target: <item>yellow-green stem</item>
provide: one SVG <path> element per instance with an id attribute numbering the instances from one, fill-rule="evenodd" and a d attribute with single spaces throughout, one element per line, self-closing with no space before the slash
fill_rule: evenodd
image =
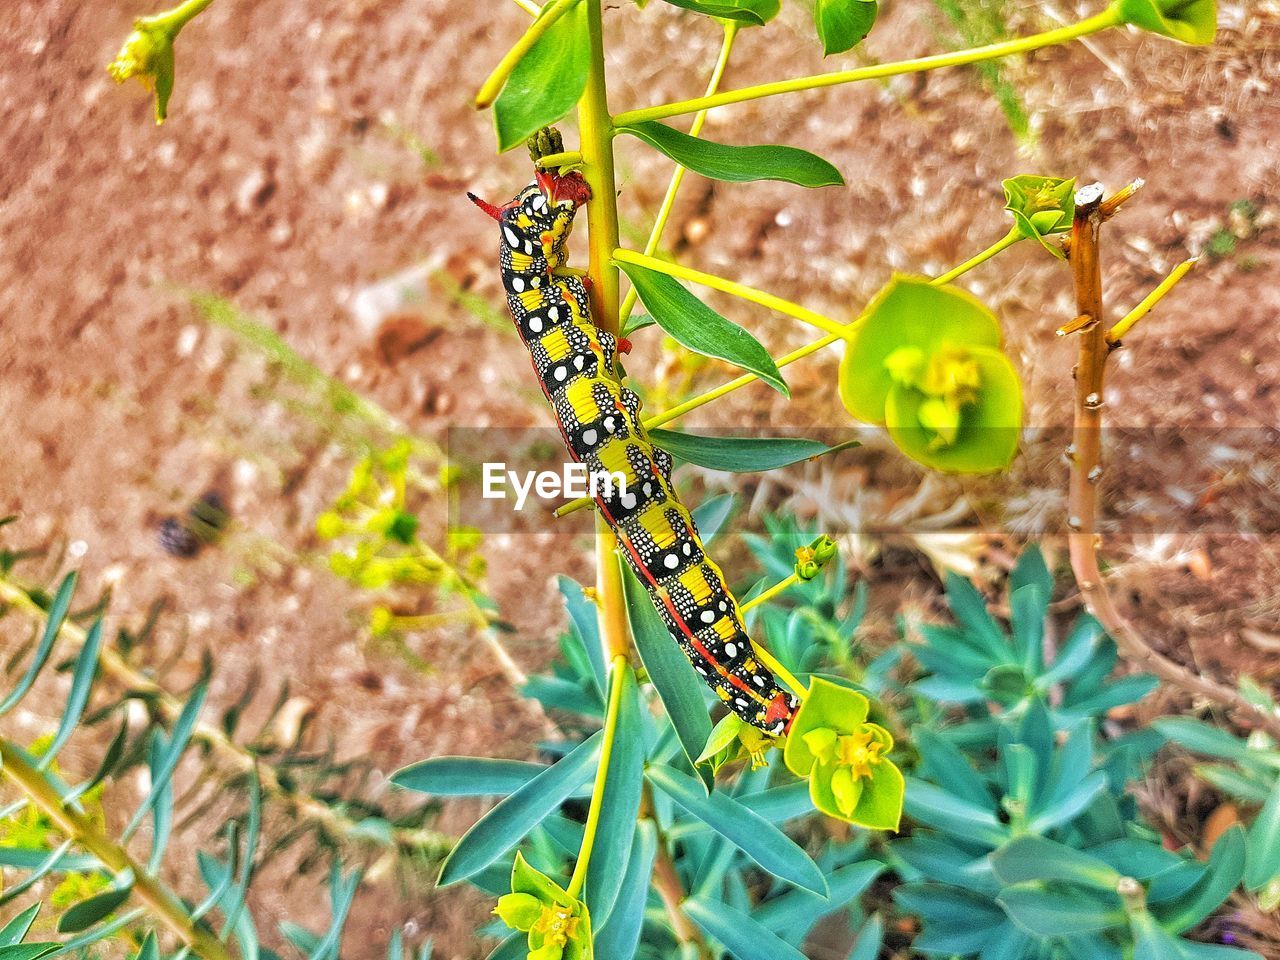
<path id="1" fill-rule="evenodd" d="M 772 599 L 801 581 L 799 575 L 794 573 L 756 596 L 740 604 L 739 612 L 744 615 L 750 610 Z"/>
<path id="2" fill-rule="evenodd" d="M 531 16 L 537 17 L 541 13 L 541 8 L 530 0 L 513 0 L 514 3 Z"/>
<path id="3" fill-rule="evenodd" d="M 191 20 L 209 6 L 212 0 L 187 0 L 171 10 L 141 19 L 150 25 L 162 26 L 171 30 L 172 36 L 176 36 L 181 29 Z"/>
<path id="4" fill-rule="evenodd" d="M 172 933 L 193 952 L 206 960 L 232 960 L 229 951 L 212 932 L 196 924 L 180 900 L 135 862 L 124 848 L 114 842 L 84 815 L 67 807 L 45 776 L 31 766 L 17 749 L 7 741 L 0 740 L 0 774 L 14 783 L 44 815 L 48 817 L 61 832 L 95 857 L 114 874 L 119 875 L 127 871 L 133 875 L 133 894 L 145 905 L 152 916 Z"/>
<path id="5" fill-rule="evenodd" d="M 1117 343 L 1132 329 L 1135 324 L 1149 313 L 1198 263 L 1198 258 L 1192 258 L 1180 264 L 1153 291 L 1111 328 L 1107 335 L 1107 341 L 1113 345 Z"/>
<path id="6" fill-rule="evenodd" d="M 674 206 L 675 200 L 687 171 L 685 167 L 676 165 L 643 252 L 651 256 L 656 253 Z M 710 96 L 717 91 L 727 65 L 739 27 L 735 21 L 724 21 L 724 36 L 720 53 L 706 89 L 706 95 Z M 620 324 L 625 325 L 635 306 L 639 296 L 633 286 L 627 293 L 620 308 Z M 699 136 L 708 114 L 707 109 L 696 113 L 688 134 L 693 137 Z"/>
<path id="7" fill-rule="evenodd" d="M 616 125 L 621 126 L 676 116 L 713 108 L 787 93 L 974 63 L 1027 52 L 1068 42 L 1118 25 L 1123 22 L 1117 6 L 1113 6 L 1099 14 L 1076 23 L 1032 36 L 1005 41 L 965 50 L 758 85 L 689 100 L 659 105 L 622 113 L 615 117 Z"/>
<path id="8" fill-rule="evenodd" d="M 616 734 L 623 687 L 623 674 L 629 667 L 626 654 L 620 654 L 611 659 L 609 673 L 609 697 L 604 724 L 600 758 L 584 829 L 584 835 L 572 876 L 566 890 L 570 897 L 579 898 L 584 887 L 601 815 L 610 759 Z"/>
<path id="9" fill-rule="evenodd" d="M 754 639 L 750 639 L 750 643 L 757 658 L 767 666 L 775 675 L 779 679 L 788 686 L 798 699 L 802 701 L 807 697 L 807 687 L 802 684 L 760 643 Z"/>
<path id="10" fill-rule="evenodd" d="M 1004 250 L 1026 237 L 1016 227 L 1010 229 L 1009 233 L 998 241 L 969 260 L 930 281 L 935 285 L 944 285 L 951 282 L 968 271 L 992 258 Z"/>
<path id="11" fill-rule="evenodd" d="M 643 254 L 624 249 L 617 249 L 612 253 L 615 262 L 632 264 L 733 295 L 808 323 L 836 337 L 845 337 L 848 332 L 848 326 L 802 306 L 777 296 L 716 275 L 709 274 Z"/>
<path id="12" fill-rule="evenodd" d="M 485 108 L 491 105 L 498 96 L 503 86 L 515 67 L 544 34 L 570 9 L 581 0 L 554 0 L 543 10 L 539 11 L 537 18 L 501 60 L 482 85 L 475 98 L 475 105 L 479 108 Z"/>
<path id="13" fill-rule="evenodd" d="M 612 252 L 618 245 L 619 231 L 613 153 L 613 125 L 608 113 L 602 28 L 602 0 L 583 0 L 588 6 L 589 53 L 590 61 L 587 82 L 578 110 L 581 152 L 585 163 L 583 174 L 592 193 L 587 205 L 589 236 L 589 265 L 594 324 L 599 328 L 615 335 L 619 333 L 619 272 L 612 262 Z"/>
<path id="14" fill-rule="evenodd" d="M 580 151 L 563 151 L 563 152 L 547 154 L 539 158 L 536 162 L 537 167 L 544 170 L 583 163 L 583 157 Z"/>

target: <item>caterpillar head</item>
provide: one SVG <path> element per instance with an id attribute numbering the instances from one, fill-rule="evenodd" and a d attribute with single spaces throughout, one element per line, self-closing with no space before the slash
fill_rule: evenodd
<path id="1" fill-rule="evenodd" d="M 545 258 L 547 270 L 560 266 L 567 260 L 566 246 L 577 208 L 590 198 L 590 190 L 582 176 L 576 172 L 564 175 L 547 171 L 539 171 L 532 182 L 507 204 L 497 207 L 469 194 L 471 200 L 502 226 L 504 241 L 514 252 L 521 253 L 534 259 Z"/>

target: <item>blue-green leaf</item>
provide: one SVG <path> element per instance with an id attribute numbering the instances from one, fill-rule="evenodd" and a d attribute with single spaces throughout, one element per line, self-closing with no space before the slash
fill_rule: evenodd
<path id="1" fill-rule="evenodd" d="M 734 799 L 721 792 L 715 792 L 708 796 L 701 790 L 698 781 L 667 766 L 655 764 L 646 769 L 646 776 L 654 786 L 670 797 L 682 808 L 734 844 L 767 871 L 780 878 L 825 897 L 828 891 L 826 881 L 818 867 L 803 850 L 778 829 Z"/>
<path id="2" fill-rule="evenodd" d="M 590 778 L 597 764 L 602 733 L 596 733 L 563 758 L 500 802 L 484 816 L 460 839 L 443 864 L 437 885 L 444 886 L 473 876 L 511 849 L 535 826 L 556 809 Z"/>
<path id="3" fill-rule="evenodd" d="M 775 362 L 758 340 L 744 329 L 717 313 L 668 275 L 632 263 L 618 263 L 631 280 L 644 304 L 663 330 L 688 349 L 702 355 L 726 361 L 754 374 L 788 398 L 790 393 Z"/>
<path id="4" fill-rule="evenodd" d="M 1040 836 L 1022 835 L 991 854 L 992 865 L 997 876 L 1006 884 L 1014 884 L 1030 881 L 1060 881 L 1080 884 L 1113 892 L 1122 874 L 1104 862 L 1088 854 Z"/>
<path id="5" fill-rule="evenodd" d="M 703 697 L 703 689 L 687 659 L 672 639 L 647 594 L 630 570 L 624 567 L 623 573 L 628 615 L 636 646 L 646 670 L 663 703 L 691 769 L 697 769 L 696 758 L 701 754 L 712 728 Z"/>
<path id="6" fill-rule="evenodd" d="M 98 618 L 88 632 L 76 662 L 71 687 L 58 729 L 52 742 L 42 755 L 38 767 L 43 770 L 48 767 L 69 739 L 79 723 L 89 697 L 96 673 L 103 632 L 102 618 Z"/>
<path id="7" fill-rule="evenodd" d="M 61 949 L 63 944 L 56 942 L 32 942 L 0 946 L 0 960 L 38 960 Z"/>
<path id="8" fill-rule="evenodd" d="M 908 817 L 928 825 L 993 846 L 1000 846 L 1008 836 L 1008 829 L 998 821 L 992 811 L 960 798 L 940 788 L 924 782 L 908 778 L 904 800 L 904 811 Z"/>
<path id="9" fill-rule="evenodd" d="M 996 900 L 1019 927 L 1036 936 L 1047 937 L 1078 934 L 1107 929 L 1126 923 L 1126 917 L 1117 897 L 1113 895 L 1106 901 L 1072 888 L 1048 887 L 1035 883 L 1007 886 Z"/>
<path id="10" fill-rule="evenodd" d="M 14 917 L 0 930 L 0 946 L 8 946 L 22 942 L 26 936 L 41 907 L 41 903 L 37 902 Z"/>
<path id="11" fill-rule="evenodd" d="M 533 762 L 469 757 L 446 756 L 434 758 L 408 765 L 395 772 L 390 779 L 396 786 L 435 796 L 508 796 L 548 769 L 546 765 Z"/>
<path id="12" fill-rule="evenodd" d="M 878 13 L 877 0 L 816 0 L 814 7 L 814 19 L 817 32 L 823 47 L 824 56 L 846 52 L 864 39 L 873 27 Z"/>
<path id="13" fill-rule="evenodd" d="M 613 960 L 633 960 L 643 921 L 656 849 L 656 830 L 652 821 L 646 819 L 638 822 L 627 863 L 627 868 L 611 914 L 597 934 L 594 945 L 596 956 Z"/>
<path id="14" fill-rule="evenodd" d="M 876 960 L 880 955 L 884 937 L 884 923 L 880 914 L 876 913 L 871 916 L 859 931 L 852 951 L 849 955 L 848 960 Z"/>
<path id="15" fill-rule="evenodd" d="M 66 575 L 61 582 L 47 613 L 45 627 L 30 664 L 16 687 L 0 704 L 0 715 L 5 714 L 18 704 L 30 689 L 49 657 L 68 612 L 77 580 L 77 573 L 73 571 Z"/>
<path id="16" fill-rule="evenodd" d="M 566 12 L 536 41 L 515 66 L 493 106 L 499 151 L 505 151 L 522 144 L 539 129 L 560 119 L 576 105 L 586 85 L 590 56 L 587 4 L 579 2 Z"/>
<path id="17" fill-rule="evenodd" d="M 128 877 L 127 881 L 114 888 L 79 902 L 63 913 L 58 922 L 57 928 L 59 933 L 72 933 L 84 930 L 102 920 L 126 902 L 130 896 L 133 888 L 132 878 Z"/>
<path id="18" fill-rule="evenodd" d="M 1236 826 L 1223 833 L 1214 846 L 1207 864 L 1203 880 L 1194 888 L 1172 902 L 1163 904 L 1155 911 L 1162 926 L 1174 933 L 1180 933 L 1197 924 L 1223 903 L 1243 878 L 1246 858 L 1245 834 L 1242 827 Z"/>
<path id="19" fill-rule="evenodd" d="M 721 942 L 737 960 L 805 960 L 800 952 L 747 915 L 720 903 L 709 902 L 695 897 L 685 901 L 683 905 L 686 913 L 706 934 Z"/>
<path id="20" fill-rule="evenodd" d="M 1250 891 L 1257 891 L 1280 873 L 1280 779 L 1277 779 L 1264 806 L 1248 830 L 1248 855 L 1245 884 Z"/>
<path id="21" fill-rule="evenodd" d="M 803 888 L 792 889 L 755 908 L 752 912 L 753 918 L 764 927 L 779 934 L 789 935 L 808 930 L 822 917 L 846 905 L 861 894 L 884 869 L 884 864 L 868 859 L 836 869 L 827 876 L 828 896 L 819 896 Z"/>
<path id="22" fill-rule="evenodd" d="M 710 543 L 716 537 L 731 514 L 736 503 L 736 496 L 732 494 L 724 494 L 705 500 L 692 510 L 693 518 L 705 545 Z"/>
<path id="23" fill-rule="evenodd" d="M 568 577 L 559 576 L 558 584 L 577 637 L 592 667 L 596 682 L 596 689 L 603 701 L 606 682 L 607 666 L 604 658 L 603 647 L 600 641 L 596 606 L 587 599 L 580 585 Z"/>
<path id="24" fill-rule="evenodd" d="M 718 143 L 691 136 L 656 121 L 647 121 L 619 127 L 617 132 L 628 134 L 642 140 L 682 166 L 708 178 L 729 182 L 745 182 L 763 180 L 776 180 L 811 188 L 832 185 L 841 185 L 845 182 L 837 169 L 827 161 L 805 150 L 782 145 L 737 146 Z"/>

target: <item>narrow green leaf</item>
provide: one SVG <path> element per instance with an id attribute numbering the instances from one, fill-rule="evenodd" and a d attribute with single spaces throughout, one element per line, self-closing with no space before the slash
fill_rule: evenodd
<path id="1" fill-rule="evenodd" d="M 96 674 L 103 631 L 102 619 L 98 618 L 89 630 L 76 662 L 71 687 L 58 729 L 52 742 L 41 757 L 39 769 L 44 770 L 50 765 L 76 729 L 87 703 Z"/>
<path id="2" fill-rule="evenodd" d="M 532 762 L 481 758 L 447 756 L 434 758 L 409 765 L 395 772 L 390 779 L 396 786 L 435 796 L 506 796 L 515 792 L 548 769 L 547 765 Z"/>
<path id="3" fill-rule="evenodd" d="M 619 127 L 617 132 L 628 134 L 642 140 L 680 165 L 709 178 L 729 182 L 745 182 L 763 180 L 776 180 L 811 188 L 832 185 L 843 185 L 844 181 L 837 169 L 824 159 L 802 149 L 779 145 L 741 146 L 727 145 L 690 136 L 656 121 L 650 121 Z"/>
<path id="4" fill-rule="evenodd" d="M 876 960 L 880 955 L 884 937 L 884 923 L 880 914 L 876 913 L 871 916 L 859 932 L 853 949 L 847 960 Z"/>
<path id="5" fill-rule="evenodd" d="M 51 852 L 40 850 L 23 851 L 43 858 L 21 882 L 5 888 L 0 895 L 0 906 L 20 896 L 37 884 L 46 876 L 57 869 L 69 871 L 73 868 L 67 865 L 69 861 L 73 861 L 74 857 L 68 857 L 67 853 L 74 843 L 74 838 L 66 840 Z M 97 861 L 90 857 L 88 861 L 93 867 L 97 866 Z M 0 944 L 3 943 L 4 931 L 0 931 Z"/>
<path id="6" fill-rule="evenodd" d="M 1099 898 L 1071 888 L 1052 888 L 1033 883 L 1006 887 L 997 898 L 998 903 L 1018 926 L 1035 936 L 1048 937 L 1078 934 L 1108 929 L 1126 923 L 1126 917 L 1117 897 L 1112 895 L 1107 903 Z"/>
<path id="7" fill-rule="evenodd" d="M 1164 717 L 1153 721 L 1152 725 L 1158 732 L 1191 752 L 1219 759 L 1230 759 L 1248 763 L 1259 758 L 1260 751 L 1251 750 L 1243 741 L 1204 722 L 1188 717 Z"/>
<path id="8" fill-rule="evenodd" d="M 841 867 L 827 876 L 829 895 L 824 898 L 802 888 L 792 889 L 755 908 L 752 912 L 753 918 L 764 927 L 779 934 L 789 935 L 808 930 L 822 917 L 846 905 L 861 894 L 885 868 L 879 861 L 867 860 Z"/>
<path id="9" fill-rule="evenodd" d="M 556 809 L 590 778 L 596 767 L 602 734 L 597 732 L 556 763 L 548 767 L 490 810 L 460 839 L 443 864 L 438 882 L 438 886 L 445 886 L 475 875 L 511 849 L 535 826 Z"/>
<path id="10" fill-rule="evenodd" d="M 157 939 L 154 931 L 148 931 L 142 946 L 135 956 L 135 960 L 160 960 L 160 956 Z"/>
<path id="11" fill-rule="evenodd" d="M 878 11 L 876 0 L 816 0 L 814 8 L 814 20 L 818 35 L 823 47 L 824 57 L 848 51 L 867 36 L 875 22 Z"/>
<path id="12" fill-rule="evenodd" d="M 701 753 L 711 732 L 712 726 L 703 698 L 702 686 L 685 656 L 671 637 L 648 596 L 629 568 L 623 568 L 623 575 L 629 620 L 637 649 L 650 680 L 659 694 L 691 769 L 698 769 L 696 759 Z"/>
<path id="13" fill-rule="evenodd" d="M 992 854 L 991 863 L 998 878 L 1006 884 L 1015 884 L 1030 881 L 1060 881 L 1080 884 L 1104 890 L 1113 891 L 1121 877 L 1119 872 L 1102 861 L 1075 849 L 1040 836 L 1025 835 L 1015 839 Z"/>
<path id="14" fill-rule="evenodd" d="M 616 675 L 613 681 L 622 684 L 617 728 L 606 776 L 604 797 L 584 897 L 593 924 L 604 925 L 611 914 L 623 883 L 636 829 L 642 793 L 645 752 L 644 722 L 641 712 L 638 685 L 632 668 L 628 663 Z"/>
<path id="15" fill-rule="evenodd" d="M 656 831 L 652 820 L 640 820 L 634 835 L 625 873 L 612 912 L 601 930 L 597 933 L 594 945 L 596 956 L 613 960 L 632 960 L 635 954 L 644 918 L 657 842 Z"/>
<path id="16" fill-rule="evenodd" d="M 61 949 L 63 944 L 55 942 L 34 942 L 0 946 L 0 960 L 38 960 Z"/>
<path id="17" fill-rule="evenodd" d="M 127 883 L 79 902 L 63 913 L 58 922 L 57 928 L 59 933 L 72 933 L 82 931 L 104 919 L 127 901 L 132 891 L 133 885 L 131 877 Z"/>
<path id="18" fill-rule="evenodd" d="M 37 902 L 14 917 L 0 930 L 0 946 L 9 946 L 20 943 L 24 940 L 31 926 L 41 907 L 41 903 Z"/>
<path id="19" fill-rule="evenodd" d="M 1000 846 L 1008 837 L 1008 828 L 999 823 L 992 811 L 960 798 L 940 788 L 922 781 L 912 779 L 907 782 L 904 803 L 904 811 L 908 817 L 930 826 L 989 844 L 993 847 Z"/>
<path id="20" fill-rule="evenodd" d="M 155 875 L 161 866 L 173 824 L 173 793 L 171 777 L 166 777 L 161 780 L 163 784 L 154 794 L 149 805 L 152 819 L 152 843 L 146 870 L 148 874 Z M 151 779 L 154 785 L 162 777 L 167 741 L 162 731 L 158 729 L 153 731 L 150 747 L 148 762 Z"/>
<path id="21" fill-rule="evenodd" d="M 596 683 L 596 689 L 603 703 L 606 682 L 607 667 L 600 638 L 596 606 L 587 599 L 580 585 L 568 577 L 559 576 L 558 585 L 578 639 L 592 667 Z"/>
<path id="22" fill-rule="evenodd" d="M 775 362 L 762 345 L 746 330 L 717 313 L 692 294 L 672 277 L 635 264 L 619 263 L 620 267 L 632 281 L 641 299 L 662 329 L 685 347 L 699 354 L 727 361 L 754 374 L 788 398 L 790 393 Z"/>
<path id="23" fill-rule="evenodd" d="M 1194 888 L 1170 903 L 1162 904 L 1156 912 L 1162 926 L 1173 933 L 1180 933 L 1197 924 L 1223 903 L 1243 878 L 1246 858 L 1245 834 L 1243 828 L 1237 825 L 1223 833 L 1214 846 L 1207 864 L 1203 880 Z"/>
<path id="24" fill-rule="evenodd" d="M 1248 831 L 1248 854 L 1244 885 L 1251 891 L 1258 891 L 1274 877 L 1280 874 L 1280 778 L 1273 785 L 1269 797 Z"/>
<path id="25" fill-rule="evenodd" d="M 720 19 L 731 20 L 746 26 L 762 26 L 777 15 L 780 9 L 780 0 L 665 0 L 671 5 Z"/>
<path id="26" fill-rule="evenodd" d="M 580 2 L 560 17 L 517 63 L 493 106 L 499 151 L 505 151 L 522 144 L 539 129 L 560 119 L 576 105 L 585 87 L 589 68 L 590 45 L 588 27 L 587 4 Z"/>
<path id="27" fill-rule="evenodd" d="M 165 752 L 152 771 L 150 791 L 135 813 L 121 836 L 127 841 L 140 825 L 148 812 L 165 791 L 189 743 L 208 691 L 208 679 L 199 682 L 192 690 L 188 699 L 174 724 Z"/>
<path id="28" fill-rule="evenodd" d="M 804 960 L 803 954 L 747 915 L 720 903 L 710 902 L 697 898 L 689 898 L 683 905 L 686 913 L 706 934 L 721 942 L 737 960 Z"/>
<path id="29" fill-rule="evenodd" d="M 682 808 L 705 823 L 740 849 L 763 868 L 777 877 L 826 897 L 828 892 L 826 880 L 817 866 L 801 848 L 774 826 L 728 795 L 717 791 L 708 796 L 699 787 L 699 782 L 667 766 L 654 764 L 647 767 L 646 776 L 653 785 L 675 801 Z"/>
<path id="30" fill-rule="evenodd" d="M 0 846 L 0 866 L 26 870 L 41 869 L 52 857 L 52 852 L 44 849 L 31 849 Z M 101 869 L 101 865 L 97 859 L 90 855 L 65 852 L 57 858 L 52 869 L 59 872 L 86 872 Z M 66 847 L 64 842 L 59 849 Z M 11 889 L 6 887 L 5 894 Z"/>
<path id="31" fill-rule="evenodd" d="M 7 713 L 18 704 L 30 689 L 49 657 L 68 612 L 78 576 L 73 570 L 63 578 L 47 613 L 45 628 L 32 660 L 23 676 L 15 688 L 0 704 L 0 715 Z"/>
<path id="32" fill-rule="evenodd" d="M 825 455 L 837 449 L 815 440 L 800 438 L 736 437 L 713 437 L 659 429 L 649 430 L 649 435 L 655 444 L 671 453 L 676 459 L 709 469 L 740 473 L 769 471 Z M 846 449 L 849 445 L 842 444 L 838 449 Z"/>
<path id="33" fill-rule="evenodd" d="M 736 496 L 732 494 L 723 494 L 704 501 L 691 511 L 698 530 L 705 545 L 713 541 L 731 515 L 736 503 Z"/>
<path id="34" fill-rule="evenodd" d="M 357 869 L 343 876 L 339 863 L 335 860 L 331 867 L 329 883 L 331 910 L 331 922 L 324 936 L 310 952 L 308 960 L 337 960 L 340 955 L 341 938 L 348 914 L 361 878 L 361 871 Z"/>

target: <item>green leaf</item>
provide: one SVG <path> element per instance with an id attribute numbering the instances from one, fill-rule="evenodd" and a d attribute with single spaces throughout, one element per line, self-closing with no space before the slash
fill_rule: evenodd
<path id="1" fill-rule="evenodd" d="M 102 620 L 98 617 L 88 632 L 76 662 L 71 686 L 56 735 L 41 757 L 39 768 L 44 769 L 48 767 L 75 731 L 87 703 L 96 674 L 103 630 Z"/>
<path id="2" fill-rule="evenodd" d="M 1175 933 L 1180 933 L 1197 924 L 1223 903 L 1243 878 L 1246 858 L 1245 834 L 1243 828 L 1237 825 L 1223 833 L 1214 846 L 1207 864 L 1204 879 L 1192 890 L 1170 903 L 1162 904 L 1156 912 L 1162 926 Z"/>
<path id="3" fill-rule="evenodd" d="M 1125 22 L 1160 35 L 1193 45 L 1207 45 L 1214 41 L 1217 29 L 1217 0 L 1117 0 L 1114 5 Z"/>
<path id="4" fill-rule="evenodd" d="M 811 682 L 809 691 L 792 723 L 784 750 L 784 760 L 790 772 L 800 777 L 808 776 L 818 760 L 811 751 L 804 735 L 810 732 L 825 729 L 840 733 L 852 733 L 866 722 L 870 704 L 865 696 L 816 676 Z"/>
<path id="5" fill-rule="evenodd" d="M 837 449 L 817 441 L 801 438 L 723 437 L 702 436 L 661 429 L 647 431 L 654 444 L 670 452 L 676 459 L 709 469 L 739 473 L 762 472 L 817 458 Z"/>
<path id="6" fill-rule="evenodd" d="M 515 65 L 493 107 L 499 152 L 505 151 L 522 144 L 539 129 L 560 119 L 576 105 L 586 85 L 590 56 L 587 4 L 579 2 L 561 16 Z"/>
<path id="7" fill-rule="evenodd" d="M 652 873 L 652 867 L 656 851 L 656 830 L 651 820 L 641 820 L 636 829 L 627 863 L 627 867 L 612 912 L 598 933 L 595 942 L 596 956 L 610 960 L 632 960 L 639 940 Z"/>
<path id="8" fill-rule="evenodd" d="M 1252 960 L 1263 960 L 1254 952 L 1231 947 L 1185 941 L 1173 935 L 1160 926 L 1148 911 L 1136 911 L 1129 919 L 1134 942 L 1133 960 Z"/>
<path id="9" fill-rule="evenodd" d="M 593 923 L 604 924 L 608 920 L 622 886 L 637 824 L 643 786 L 643 772 L 646 748 L 638 685 L 632 667 L 628 664 L 615 674 L 614 682 L 622 684 L 616 733 L 607 768 L 602 808 L 584 898 Z"/>
<path id="10" fill-rule="evenodd" d="M 975 364 L 980 374 L 981 384 L 975 400 L 960 409 L 955 439 L 940 445 L 940 434 L 928 416 L 929 404 L 933 399 L 919 390 L 900 383 L 893 384 L 886 397 L 884 417 L 891 439 L 908 457 L 932 469 L 952 473 L 980 474 L 994 472 L 1006 468 L 1016 453 L 1023 411 L 1021 382 L 1009 358 L 997 348 L 966 347 L 960 352 L 964 359 Z"/>
<path id="11" fill-rule="evenodd" d="M 997 877 L 1006 884 L 1014 884 L 1030 881 L 1063 881 L 1113 891 L 1121 876 L 1119 872 L 1102 861 L 1073 848 L 1039 836 L 1025 835 L 1015 839 L 991 854 L 991 863 Z"/>
<path id="12" fill-rule="evenodd" d="M 704 545 L 709 544 L 714 539 L 730 516 L 736 504 L 736 496 L 732 494 L 723 494 L 704 501 L 692 510 L 692 516 L 701 535 Z"/>
<path id="13" fill-rule="evenodd" d="M 780 0 L 665 0 L 671 5 L 721 19 L 734 21 L 745 26 L 762 26 L 777 15 L 780 9 Z"/>
<path id="14" fill-rule="evenodd" d="M 747 182 L 763 180 L 776 180 L 810 188 L 845 184 L 842 176 L 832 164 L 810 152 L 794 147 L 778 145 L 739 146 L 718 143 L 689 135 L 655 121 L 649 121 L 619 127 L 616 132 L 628 134 L 642 140 L 680 165 L 694 172 L 712 179 L 728 182 Z"/>
<path id="15" fill-rule="evenodd" d="M 0 930 L 0 946 L 9 946 L 20 943 L 24 940 L 31 926 L 41 907 L 41 903 L 37 902 L 14 917 Z"/>
<path id="16" fill-rule="evenodd" d="M 15 688 L 0 704 L 0 715 L 5 714 L 18 704 L 30 689 L 48 659 L 68 612 L 77 580 L 77 573 L 73 570 L 63 578 L 46 615 L 46 624 L 32 660 L 23 676 Z"/>
<path id="17" fill-rule="evenodd" d="M 1126 916 L 1116 896 L 1112 895 L 1107 903 L 1094 896 L 1072 888 L 1052 887 L 1032 883 L 1007 886 L 997 898 L 997 902 L 1018 926 L 1036 936 L 1046 937 L 1070 935 L 1108 929 L 1126 923 Z"/>
<path id="18" fill-rule="evenodd" d="M 897 274 L 871 301 L 850 339 L 840 366 L 840 393 L 847 410 L 858 420 L 880 425 L 886 422 L 886 399 L 895 382 L 884 362 L 903 346 L 917 347 L 926 358 L 948 346 L 998 348 L 1002 341 L 998 322 L 994 314 L 972 295 L 954 286 L 934 286 L 925 278 Z"/>
<path id="19" fill-rule="evenodd" d="M 762 345 L 747 331 L 723 317 L 694 296 L 672 277 L 635 264 L 619 263 L 619 267 L 628 275 L 645 305 L 662 329 L 685 347 L 699 354 L 727 361 L 754 374 L 785 396 L 791 395 L 775 362 Z"/>
<path id="20" fill-rule="evenodd" d="M 549 767 L 543 764 L 523 761 L 451 756 L 434 758 L 406 766 L 391 775 L 391 782 L 399 787 L 437 796 L 506 796 L 518 790 Z"/>
<path id="21" fill-rule="evenodd" d="M 623 577 L 629 619 L 636 646 L 649 677 L 661 699 L 692 770 L 698 769 L 696 761 L 710 736 L 712 725 L 703 699 L 702 686 L 683 653 L 671 637 L 648 596 L 629 568 L 623 568 Z"/>
<path id="22" fill-rule="evenodd" d="M 130 896 L 133 888 L 131 876 L 126 883 L 79 902 L 64 912 L 59 919 L 57 928 L 59 933 L 72 933 L 82 931 L 102 920 L 126 902 Z"/>
<path id="23" fill-rule="evenodd" d="M 592 667 L 598 693 L 603 703 L 606 682 L 607 668 L 600 638 L 596 606 L 587 599 L 580 585 L 568 577 L 559 576 L 557 582 L 578 639 Z"/>
<path id="24" fill-rule="evenodd" d="M 876 960 L 880 956 L 884 938 L 884 923 L 880 914 L 876 913 L 869 918 L 858 933 L 855 944 L 847 960 Z"/>
<path id="25" fill-rule="evenodd" d="M 61 949 L 63 944 L 56 942 L 35 942 L 0 946 L 0 960 L 38 960 Z"/>
<path id="26" fill-rule="evenodd" d="M 1008 837 L 1008 829 L 998 821 L 992 811 L 954 796 L 943 789 L 913 778 L 906 785 L 904 809 L 908 816 L 927 825 L 996 847 L 1002 845 Z"/>
<path id="27" fill-rule="evenodd" d="M 878 11 L 876 0 L 817 0 L 814 7 L 814 22 L 825 56 L 848 51 L 867 36 L 875 22 Z"/>
<path id="28" fill-rule="evenodd" d="M 443 864 L 438 882 L 440 887 L 474 876 L 515 846 L 534 827 L 555 810 L 591 777 L 596 767 L 602 734 L 598 732 L 495 806 L 460 839 Z"/>
<path id="29" fill-rule="evenodd" d="M 1152 722 L 1152 726 L 1161 734 L 1192 752 L 1219 759 L 1231 759 L 1247 764 L 1259 758 L 1260 752 L 1252 750 L 1241 740 L 1198 720 L 1187 717 L 1163 717 Z"/>
<path id="30" fill-rule="evenodd" d="M 167 745 L 162 755 L 158 757 L 152 767 L 149 793 L 137 809 L 121 836 L 127 841 L 142 822 L 146 815 L 165 795 L 177 766 L 191 739 L 208 691 L 208 679 L 203 679 L 192 688 L 189 696 L 173 726 Z"/>
<path id="31" fill-rule="evenodd" d="M 827 896 L 827 883 L 818 867 L 801 848 L 774 826 L 736 800 L 721 792 L 715 792 L 708 796 L 700 789 L 699 782 L 667 766 L 654 764 L 645 771 L 650 782 L 690 814 L 705 823 L 773 875 L 823 896 Z"/>
<path id="32" fill-rule="evenodd" d="M 844 906 L 860 895 L 886 867 L 874 859 L 846 865 L 827 875 L 829 893 L 827 897 L 822 897 L 802 888 L 793 889 L 769 900 L 752 911 L 753 918 L 764 927 L 777 933 L 789 935 L 799 931 L 807 931 L 818 919 Z"/>
<path id="33" fill-rule="evenodd" d="M 683 907 L 690 919 L 709 936 L 721 942 L 737 960 L 804 960 L 803 954 L 747 915 L 718 902 L 711 902 L 695 897 L 685 901 Z"/>
<path id="34" fill-rule="evenodd" d="M 1247 867 L 1244 880 L 1246 888 L 1253 892 L 1259 890 L 1274 877 L 1280 874 L 1280 777 L 1272 786 L 1269 797 L 1248 831 L 1248 850 Z"/>
<path id="35" fill-rule="evenodd" d="M 161 960 L 157 940 L 154 931 L 148 931 L 142 946 L 136 955 L 134 960 Z"/>

